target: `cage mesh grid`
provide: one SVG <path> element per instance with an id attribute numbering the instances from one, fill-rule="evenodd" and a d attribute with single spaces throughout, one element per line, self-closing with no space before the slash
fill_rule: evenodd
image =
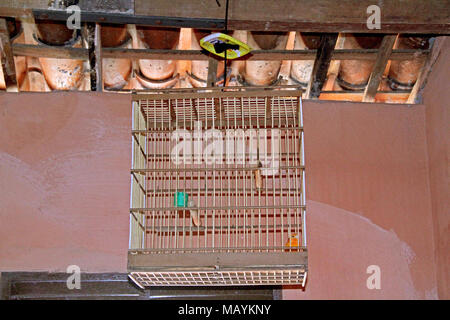
<path id="1" fill-rule="evenodd" d="M 301 269 L 288 269 L 286 270 L 261 270 L 224 271 L 184 272 L 131 272 L 130 277 L 142 287 L 155 286 L 206 286 L 249 285 L 283 285 L 304 283 L 306 275 L 305 271 Z"/>
<path id="2" fill-rule="evenodd" d="M 276 252 L 282 254 L 286 252 L 306 253 L 303 225 L 305 206 L 304 189 L 303 135 L 301 119 L 301 94 L 297 91 L 276 89 L 268 91 L 240 91 L 236 94 L 219 92 L 190 94 L 141 95 L 133 102 L 133 133 L 132 201 L 130 211 L 130 252 L 152 254 L 161 261 L 161 269 L 166 267 L 163 257 L 175 253 L 187 254 L 197 253 Z M 234 277 L 227 276 L 224 281 L 202 281 L 211 285 L 241 284 L 256 271 L 243 270 Z M 265 278 L 261 283 L 272 284 L 298 282 L 302 279 L 289 272 L 280 272 L 280 280 Z M 152 285 L 164 283 L 154 277 L 156 273 L 136 273 L 134 277 Z M 178 208 L 174 202 L 174 197 L 179 191 L 192 200 Z M 163 272 L 174 286 L 180 281 Z M 152 275 L 152 280 L 142 280 L 143 275 Z M 305 265 L 296 270 L 301 273 L 305 271 Z M 205 277 L 209 277 L 221 271 L 214 273 L 204 273 Z M 179 271 L 178 276 L 186 275 L 183 271 Z M 185 283 L 193 286 L 193 280 Z M 197 265 L 203 266 L 200 258 Z"/>

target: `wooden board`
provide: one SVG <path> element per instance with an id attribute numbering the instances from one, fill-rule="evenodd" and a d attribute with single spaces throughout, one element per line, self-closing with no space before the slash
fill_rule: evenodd
<path id="1" fill-rule="evenodd" d="M 50 58 L 71 59 L 83 60 L 87 60 L 89 56 L 87 49 L 83 48 L 65 47 L 61 46 L 59 47 L 55 46 L 51 47 L 47 46 L 39 45 L 23 44 L 17 43 L 12 45 L 13 53 L 16 56 L 42 57 Z"/>
<path id="2" fill-rule="evenodd" d="M 4 80 L 7 91 L 17 91 L 17 83 L 15 65 L 14 58 L 10 41 L 9 33 L 7 28 L 7 24 L 5 19 L 0 19 L 0 48 L 2 48 L 0 60 L 4 78 Z"/>
<path id="3" fill-rule="evenodd" d="M 0 283 L 0 291 L 4 294 L 0 296 L 1 300 L 39 300 L 43 299 L 62 300 L 90 299 L 101 300 L 110 300 L 114 299 L 121 300 L 190 299 L 208 299 L 231 300 L 239 299 L 248 300 L 271 300 L 275 297 L 272 288 L 252 287 L 227 287 L 221 288 L 201 287 L 181 288 L 153 287 L 149 290 L 141 290 L 128 278 L 128 274 L 122 273 L 81 273 L 81 288 L 77 290 L 69 290 L 66 285 L 67 278 L 71 274 L 63 273 L 29 272 L 7 272 Z"/>
<path id="4" fill-rule="evenodd" d="M 373 102 L 382 78 L 384 72 L 393 48 L 397 35 L 388 35 L 384 36 L 378 52 L 377 58 L 374 65 L 373 70 L 368 81 L 368 85 L 366 87 L 363 98 L 363 102 Z"/>
<path id="5" fill-rule="evenodd" d="M 307 266 L 307 251 L 297 252 L 257 252 L 203 253 L 182 253 L 160 254 L 151 254 L 139 253 L 135 254 L 136 251 L 130 250 L 128 256 L 128 267 L 129 271 L 138 271 L 147 269 L 167 267 L 172 269 L 177 268 L 184 268 L 188 267 L 195 268 L 209 268 L 214 271 L 217 267 L 226 269 L 243 267 L 250 268 L 275 267 L 280 266 Z"/>
<path id="6" fill-rule="evenodd" d="M 135 59 L 176 60 L 208 60 L 211 58 L 201 50 L 168 50 L 146 49 L 109 48 L 103 48 L 103 57 L 108 58 L 119 58 L 125 56 Z M 238 60 L 261 60 L 265 61 L 272 60 L 313 60 L 316 58 L 317 50 L 255 50 Z M 362 50 L 354 49 L 340 49 L 332 52 L 331 60 L 375 60 L 377 56 L 377 50 L 371 49 Z M 390 56 L 390 60 L 404 60 L 413 58 L 422 55 L 427 55 L 430 50 L 394 50 Z"/>
<path id="7" fill-rule="evenodd" d="M 381 5 L 381 30 L 368 30 L 367 25 L 367 7 L 377 3 L 371 0 L 308 0 L 299 2 L 295 0 L 248 0 L 244 1 L 234 0 L 229 0 L 229 18 L 228 29 L 234 30 L 287 31 L 300 30 L 307 32 L 373 32 L 388 33 L 392 32 L 413 33 L 450 33 L 449 11 L 450 5 L 449 0 L 411 0 L 399 2 L 395 1 L 384 1 Z M 135 0 L 135 15 L 180 17 L 202 19 L 210 18 L 225 19 L 225 0 L 219 0 L 220 6 L 213 0 L 174 0 L 170 1 L 162 0 Z"/>
<path id="8" fill-rule="evenodd" d="M 367 7 L 376 3 L 372 0 L 306 0 L 301 2 L 294 0 L 248 0 L 244 1 L 234 0 L 229 0 L 229 17 L 228 30 L 291 31 L 301 30 L 305 32 L 365 32 L 388 33 L 423 33 L 450 34 L 450 25 L 449 16 L 450 0 L 426 0 L 390 1 L 378 2 L 381 10 L 381 29 L 369 30 L 367 26 Z M 128 23 L 166 26 L 223 29 L 225 24 L 225 8 L 226 0 L 171 0 L 113 0 L 109 1 L 93 0 L 80 0 L 79 5 L 83 12 L 82 21 L 97 22 Z M 67 16 L 66 10 L 56 10 L 48 6 L 48 0 L 17 0 L 0 3 L 0 16 L 23 16 L 32 10 L 40 18 L 65 20 Z"/>
<path id="9" fill-rule="evenodd" d="M 333 51 L 338 37 L 337 33 L 332 34 L 327 34 L 321 35 L 320 47 L 317 51 L 317 53 L 312 72 L 311 78 L 306 91 L 306 96 L 311 99 L 318 98 L 326 79 L 328 72 L 328 68 L 330 64 Z"/>
<path id="10" fill-rule="evenodd" d="M 49 9 L 49 4 L 48 6 L 49 0 L 13 0 L 11 1 L 1 1 L 0 6 L 0 16 L 24 17 L 28 16 L 31 13 L 32 9 Z"/>

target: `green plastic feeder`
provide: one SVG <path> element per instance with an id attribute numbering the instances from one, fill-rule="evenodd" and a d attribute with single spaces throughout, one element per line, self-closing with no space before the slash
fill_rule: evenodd
<path id="1" fill-rule="evenodd" d="M 176 192 L 174 195 L 174 206 L 177 207 L 187 207 L 188 203 L 188 194 L 184 192 Z"/>

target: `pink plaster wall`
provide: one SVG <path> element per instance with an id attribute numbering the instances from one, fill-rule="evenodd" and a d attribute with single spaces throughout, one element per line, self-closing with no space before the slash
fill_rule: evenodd
<path id="1" fill-rule="evenodd" d="M 437 271 L 437 278 L 439 297 L 442 299 L 450 299 L 450 182 L 449 178 L 450 168 L 449 164 L 450 152 L 450 132 L 449 128 L 450 120 L 449 114 L 450 88 L 449 80 L 450 64 L 450 39 L 447 37 L 443 43 L 439 56 L 433 68 L 424 93 L 424 102 L 426 105 L 426 128 L 429 163 L 429 174 L 434 232 L 435 252 Z"/>
<path id="2" fill-rule="evenodd" d="M 425 126 L 425 107 L 352 103 L 304 102 L 307 172 L 307 223 L 310 271 L 306 291 L 286 288 L 282 294 L 286 299 L 345 298 L 437 298 Z M 0 270 L 35 270 L 64 271 L 68 264 L 77 264 L 89 272 L 126 271 L 128 228 L 131 111 L 129 95 L 85 93 L 56 93 L 49 94 L 0 94 Z M 381 266 L 381 290 L 367 290 L 366 285 L 366 267 L 373 264 Z"/>
<path id="3" fill-rule="evenodd" d="M 307 230 L 309 254 L 309 277 L 305 292 L 297 288 L 283 290 L 283 298 L 290 299 L 433 299 L 437 297 L 434 265 L 430 197 L 428 179 L 424 106 L 408 106 L 354 103 L 304 102 L 307 215 Z M 369 290 L 366 286 L 366 281 L 369 276 L 366 272 L 368 265 L 378 265 L 381 269 L 381 290 Z"/>
<path id="4" fill-rule="evenodd" d="M 0 95 L 0 271 L 65 271 L 68 265 L 74 264 L 80 266 L 83 271 L 99 272 L 106 271 L 126 271 L 126 256 L 128 245 L 128 216 L 131 155 L 130 151 L 131 109 L 130 95 L 84 93 L 59 93 L 48 94 L 28 93 Z"/>

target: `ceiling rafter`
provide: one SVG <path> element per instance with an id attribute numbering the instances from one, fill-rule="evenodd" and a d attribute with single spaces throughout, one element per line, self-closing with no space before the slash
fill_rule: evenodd
<path id="1" fill-rule="evenodd" d="M 385 1 L 381 7 L 381 22 L 380 29 L 369 30 L 367 26 L 368 13 L 367 8 L 375 3 L 371 0 L 324 0 L 304 1 L 300 3 L 296 0 L 248 0 L 244 1 L 230 0 L 228 30 L 283 31 L 301 30 L 305 32 L 356 32 L 395 33 L 450 34 L 450 23 L 448 16 L 449 0 L 414 0 L 402 1 L 400 10 L 398 1 Z M 82 22 L 134 24 L 168 27 L 203 28 L 213 30 L 222 30 L 225 26 L 224 15 L 225 5 L 219 6 L 212 0 L 171 0 L 112 0 L 108 1 L 92 0 L 79 0 L 78 5 L 82 11 Z M 66 20 L 68 15 L 65 9 L 55 5 L 59 1 L 37 0 L 19 0 L 0 4 L 0 16 L 20 17 L 32 11 L 37 19 Z"/>
<path id="2" fill-rule="evenodd" d="M 338 33 L 332 34 L 325 34 L 321 36 L 319 49 L 318 49 L 309 85 L 306 92 L 306 96 L 311 99 L 318 98 L 327 77 L 328 71 L 329 66 L 332 58 L 332 54 L 336 44 L 338 36 Z"/>
<path id="3" fill-rule="evenodd" d="M 6 19 L 0 19 L 0 48 L 2 49 L 1 56 L 1 66 L 3 73 L 4 80 L 5 86 L 7 91 L 17 91 L 17 83 L 15 66 L 13 52 L 11 47 L 10 38 L 7 26 Z"/>
<path id="4" fill-rule="evenodd" d="M 200 50 L 149 49 L 109 48 L 102 48 L 103 58 L 121 58 L 125 57 L 133 59 L 178 60 L 210 60 L 209 55 Z M 87 48 L 59 47 L 51 47 L 39 45 L 19 44 L 13 44 L 12 48 L 14 56 L 46 57 L 51 58 L 72 59 L 87 60 L 89 56 Z M 316 58 L 317 50 L 254 50 L 247 56 L 238 59 L 240 60 L 313 60 Z M 376 60 L 378 49 L 338 49 L 333 51 L 331 58 L 333 60 Z M 389 57 L 390 60 L 405 60 L 420 56 L 427 56 L 431 50 L 394 49 Z"/>
<path id="5" fill-rule="evenodd" d="M 237 1 L 230 0 L 229 27 L 233 29 L 247 27 L 243 30 L 290 31 L 295 37 L 295 30 L 316 31 L 323 34 L 323 38 L 327 39 L 318 50 L 293 50 L 287 47 L 283 50 L 254 50 L 248 55 L 238 59 L 242 61 L 283 61 L 283 76 L 289 77 L 290 63 L 295 60 L 315 60 L 315 65 L 308 92 L 308 98 L 341 97 L 347 95 L 350 100 L 361 98 L 361 101 L 378 101 L 380 97 L 395 96 L 392 100 L 401 99 L 409 92 L 408 102 L 417 101 L 418 92 L 425 82 L 428 71 L 422 69 L 415 86 L 410 90 L 386 92 L 386 84 L 380 85 L 382 79 L 386 77 L 390 62 L 394 60 L 413 60 L 421 57 L 430 61 L 431 49 L 387 49 L 383 46 L 379 49 L 343 49 L 341 45 L 334 46 L 338 31 L 346 31 L 340 34 L 342 39 L 347 32 L 368 32 L 367 27 L 353 15 L 369 2 L 365 0 L 355 3 L 349 0 L 340 1 L 320 0 L 314 1 L 315 7 L 308 3 L 303 4 L 301 10 L 294 0 L 282 0 L 274 7 L 273 1 L 259 0 L 264 3 L 248 0 L 245 5 L 253 10 L 240 11 L 241 4 Z M 210 55 L 201 50 L 191 50 L 190 45 L 181 47 L 177 50 L 139 49 L 127 47 L 113 47 L 103 48 L 99 43 L 101 24 L 106 23 L 120 23 L 130 25 L 134 23 L 139 25 L 204 28 L 215 30 L 224 28 L 223 7 L 205 6 L 206 0 L 192 0 L 188 8 L 177 0 L 172 1 L 154 0 L 151 6 L 145 1 L 137 0 L 90 1 L 79 0 L 78 4 L 82 11 L 83 28 L 88 20 L 91 26 L 96 26 L 90 37 L 95 40 L 89 45 L 86 40 L 88 33 L 83 33 L 84 48 L 72 47 L 38 45 L 34 42 L 18 43 L 10 43 L 10 61 L 14 61 L 14 56 L 18 57 L 68 59 L 83 60 L 90 71 L 91 90 L 103 91 L 102 70 L 102 59 L 130 59 L 135 64 L 139 60 L 176 60 L 178 69 L 189 69 L 191 61 L 198 60 L 209 61 L 208 84 L 213 84 L 216 77 L 216 60 Z M 411 0 L 400 13 L 391 4 L 383 5 L 383 19 L 382 29 L 369 32 L 391 34 L 395 38 L 399 32 L 411 32 L 417 35 L 433 32 L 425 36 L 434 36 L 438 34 L 448 34 L 450 29 L 447 15 L 440 8 L 448 1 L 432 0 L 425 2 L 417 0 Z M 365 90 L 336 92 L 335 80 L 341 60 L 373 60 L 375 65 Z M 25 17 L 54 20 L 67 20 L 67 13 L 63 7 L 50 7 L 47 0 L 22 0 L 15 3 L 0 4 L 0 16 L 19 17 L 21 21 Z M 304 15 L 314 9 L 317 14 L 313 19 L 317 20 L 312 28 L 312 20 L 306 22 Z M 420 17 L 410 14 L 420 9 L 422 14 Z M 335 18 L 329 20 L 332 9 Z M 125 88 L 110 90 L 129 91 Z M 261 21 L 267 22 L 261 29 Z M 333 34 L 325 33 L 332 28 Z M 338 16 L 345 13 L 345 19 Z M 394 15 L 397 21 L 391 21 Z M 185 80 L 182 74 L 180 82 Z M 197 7 L 205 9 L 197 11 Z M 345 11 L 351 7 L 353 11 Z M 189 28 L 182 29 L 191 32 Z"/>
<path id="6" fill-rule="evenodd" d="M 373 70 L 371 74 L 363 96 L 363 102 L 373 102 L 382 78 L 384 72 L 393 48 L 397 35 L 385 35 L 380 46 Z"/>

